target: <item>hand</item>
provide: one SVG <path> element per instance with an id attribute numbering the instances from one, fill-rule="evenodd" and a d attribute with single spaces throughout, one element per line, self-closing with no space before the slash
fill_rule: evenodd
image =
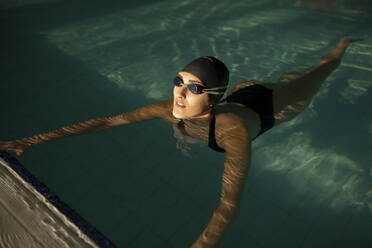
<path id="1" fill-rule="evenodd" d="M 19 158 L 24 152 L 32 147 L 32 143 L 31 145 L 28 141 L 27 143 L 27 139 L 17 139 L 19 140 L 9 141 L 4 141 L 6 142 L 0 141 L 0 150 L 4 150 L 8 152 L 13 152 L 15 153 L 17 158 Z"/>

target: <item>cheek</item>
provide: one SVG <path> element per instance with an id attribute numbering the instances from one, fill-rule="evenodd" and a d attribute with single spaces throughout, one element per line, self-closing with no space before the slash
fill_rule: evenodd
<path id="1" fill-rule="evenodd" d="M 209 103 L 208 96 L 204 95 L 195 95 L 193 96 L 189 96 L 188 103 L 189 101 L 190 106 L 192 106 L 195 110 L 200 111 L 202 111 L 209 107 Z"/>

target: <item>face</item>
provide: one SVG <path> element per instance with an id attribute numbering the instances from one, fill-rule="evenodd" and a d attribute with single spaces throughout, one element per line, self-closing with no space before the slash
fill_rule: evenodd
<path id="1" fill-rule="evenodd" d="M 173 110 L 173 116 L 180 119 L 193 118 L 197 118 L 207 116 L 211 110 L 210 105 L 211 104 L 209 100 L 208 94 L 204 93 L 200 94 L 195 94 L 190 91 L 186 86 L 174 86 L 173 95 L 174 95 Z M 182 79 L 184 84 L 188 84 L 195 83 L 204 86 L 200 79 L 192 74 L 187 72 L 179 72 L 178 75 Z M 179 102 L 183 106 L 178 105 Z"/>

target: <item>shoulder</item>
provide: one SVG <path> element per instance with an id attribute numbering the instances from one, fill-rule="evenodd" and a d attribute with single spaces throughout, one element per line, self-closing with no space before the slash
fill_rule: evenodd
<path id="1" fill-rule="evenodd" d="M 250 133 L 243 119 L 238 115 L 232 112 L 227 112 L 229 113 L 223 113 L 216 115 L 216 128 L 215 126 L 216 132 L 226 135 L 230 134 L 234 132 L 238 132 L 241 134 L 246 134 Z"/>
<path id="2" fill-rule="evenodd" d="M 216 122 L 215 133 L 216 141 L 217 145 L 224 149 L 228 153 L 238 150 L 242 152 L 248 150 L 250 146 L 251 142 L 251 133 L 247 127 L 247 125 L 244 120 L 237 115 L 231 112 L 227 113 L 223 113 L 216 115 Z"/>
<path id="3" fill-rule="evenodd" d="M 216 108 L 216 136 L 221 133 L 223 135 L 233 134 L 237 133 L 241 136 L 246 136 L 251 140 L 259 134 L 260 128 L 260 120 L 258 114 L 253 111 L 249 108 L 232 103 L 223 105 Z"/>

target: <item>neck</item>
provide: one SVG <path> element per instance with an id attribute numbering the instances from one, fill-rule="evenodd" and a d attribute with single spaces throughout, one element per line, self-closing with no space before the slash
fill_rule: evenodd
<path id="1" fill-rule="evenodd" d="M 191 118 L 179 119 L 182 121 L 209 121 L 211 117 L 215 114 L 215 112 L 214 108 L 209 108 L 208 110 L 196 116 L 190 117 Z"/>

